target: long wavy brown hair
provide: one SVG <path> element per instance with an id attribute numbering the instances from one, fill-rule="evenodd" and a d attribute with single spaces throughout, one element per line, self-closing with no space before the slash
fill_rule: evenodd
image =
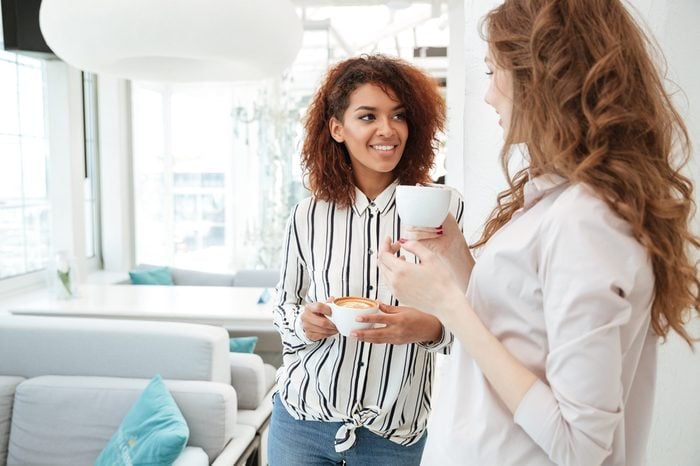
<path id="1" fill-rule="evenodd" d="M 352 92 L 363 84 L 372 83 L 387 91 L 391 90 L 404 107 L 409 132 L 403 155 L 393 172 L 400 184 L 412 184 L 430 182 L 429 171 L 433 164 L 438 141 L 437 132 L 443 130 L 445 122 L 445 102 L 438 90 L 436 81 L 417 68 L 402 60 L 381 55 L 363 55 L 342 61 L 330 68 L 308 108 L 305 121 L 305 133 L 301 155 L 302 165 L 308 180 L 308 186 L 314 197 L 348 207 L 354 202 L 355 191 L 350 157 L 344 144 L 333 141 L 328 124 L 333 116 L 342 122 Z"/>
<path id="2" fill-rule="evenodd" d="M 692 181 L 681 173 L 690 156 L 691 149 L 687 129 L 665 90 L 663 76 L 652 57 L 662 55 L 618 0 L 507 0 L 484 17 L 482 33 L 497 64 L 513 73 L 514 90 L 512 119 L 501 156 L 501 162 L 510 186 L 498 195 L 498 203 L 474 247 L 480 246 L 509 221 L 516 210 L 523 206 L 523 190 L 529 174 L 557 173 L 575 183 L 584 183 L 593 188 L 617 214 L 631 225 L 635 237 L 649 252 L 655 277 L 655 295 L 652 307 L 652 327 L 663 339 L 672 328 L 692 346 L 693 340 L 684 327 L 693 310 L 700 311 L 698 268 L 693 256 L 700 244 L 688 226 L 694 210 Z M 508 169 L 510 147 L 519 140 L 527 142 L 530 166 L 511 175 Z"/>

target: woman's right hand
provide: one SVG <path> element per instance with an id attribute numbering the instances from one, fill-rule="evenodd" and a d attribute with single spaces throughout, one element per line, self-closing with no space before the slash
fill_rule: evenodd
<path id="1" fill-rule="evenodd" d="M 336 327 L 326 316 L 331 315 L 331 309 L 326 303 L 315 302 L 306 305 L 300 317 L 305 334 L 309 340 L 316 341 L 327 338 L 339 332 Z"/>
<path id="2" fill-rule="evenodd" d="M 453 215 L 449 214 L 440 228 L 428 228 L 406 227 L 402 232 L 402 240 L 418 240 L 424 246 L 437 255 L 448 264 L 452 272 L 463 291 L 465 290 L 474 264 L 474 260 L 463 234 Z"/>

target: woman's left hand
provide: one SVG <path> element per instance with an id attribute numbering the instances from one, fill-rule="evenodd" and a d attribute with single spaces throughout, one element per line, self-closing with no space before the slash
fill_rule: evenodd
<path id="1" fill-rule="evenodd" d="M 402 227 L 402 240 L 417 240 L 428 249 L 439 256 L 450 268 L 462 290 L 466 291 L 471 271 L 474 265 L 474 261 L 460 227 L 453 215 L 449 214 L 439 228 L 432 228 Z"/>
<path id="2" fill-rule="evenodd" d="M 404 344 L 422 342 L 426 343 L 439 340 L 442 335 L 442 326 L 437 318 L 413 308 L 401 306 L 391 306 L 381 303 L 379 308 L 382 312 L 358 316 L 357 321 L 369 323 L 382 324 L 380 327 L 354 331 L 350 334 L 359 340 L 371 343 L 394 344 Z"/>
<path id="3" fill-rule="evenodd" d="M 392 243 L 390 238 L 386 238 L 381 247 L 379 257 L 380 268 L 384 280 L 401 303 L 433 314 L 444 323 L 450 308 L 450 304 L 464 300 L 464 295 L 457 283 L 448 265 L 435 253 L 416 241 L 407 241 L 402 244 L 398 242 Z M 402 258 L 395 255 L 402 248 L 412 253 L 420 260 L 418 264 L 408 263 Z"/>

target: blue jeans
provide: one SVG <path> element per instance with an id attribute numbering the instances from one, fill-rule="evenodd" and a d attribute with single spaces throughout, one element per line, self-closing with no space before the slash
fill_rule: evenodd
<path id="1" fill-rule="evenodd" d="M 336 453 L 334 446 L 335 433 L 343 423 L 297 420 L 289 414 L 276 394 L 273 399 L 273 404 L 268 443 L 268 458 L 270 466 L 320 466 L 345 464 L 349 466 L 368 466 L 372 465 L 391 466 L 406 466 L 419 465 L 427 437 L 425 433 L 418 442 L 410 446 L 403 446 L 375 434 L 365 428 L 359 428 L 355 431 L 356 441 L 353 447 L 343 453 Z"/>

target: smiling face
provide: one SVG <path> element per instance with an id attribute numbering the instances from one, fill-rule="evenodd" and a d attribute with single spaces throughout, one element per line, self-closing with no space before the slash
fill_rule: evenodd
<path id="1" fill-rule="evenodd" d="M 485 62 L 488 69 L 488 74 L 490 78 L 489 86 L 484 100 L 495 109 L 500 118 L 499 123 L 504 130 L 504 137 L 510 129 L 513 106 L 513 72 L 503 68 L 496 63 L 489 50 L 485 58 Z"/>
<path id="2" fill-rule="evenodd" d="M 356 185 L 371 198 L 382 192 L 394 179 L 393 171 L 402 157 L 409 132 L 403 106 L 392 92 L 387 93 L 375 84 L 367 83 L 359 86 L 350 95 L 348 106 L 344 113 L 341 122 L 333 116 L 329 124 L 331 135 L 334 140 L 345 145 L 350 156 Z"/>

